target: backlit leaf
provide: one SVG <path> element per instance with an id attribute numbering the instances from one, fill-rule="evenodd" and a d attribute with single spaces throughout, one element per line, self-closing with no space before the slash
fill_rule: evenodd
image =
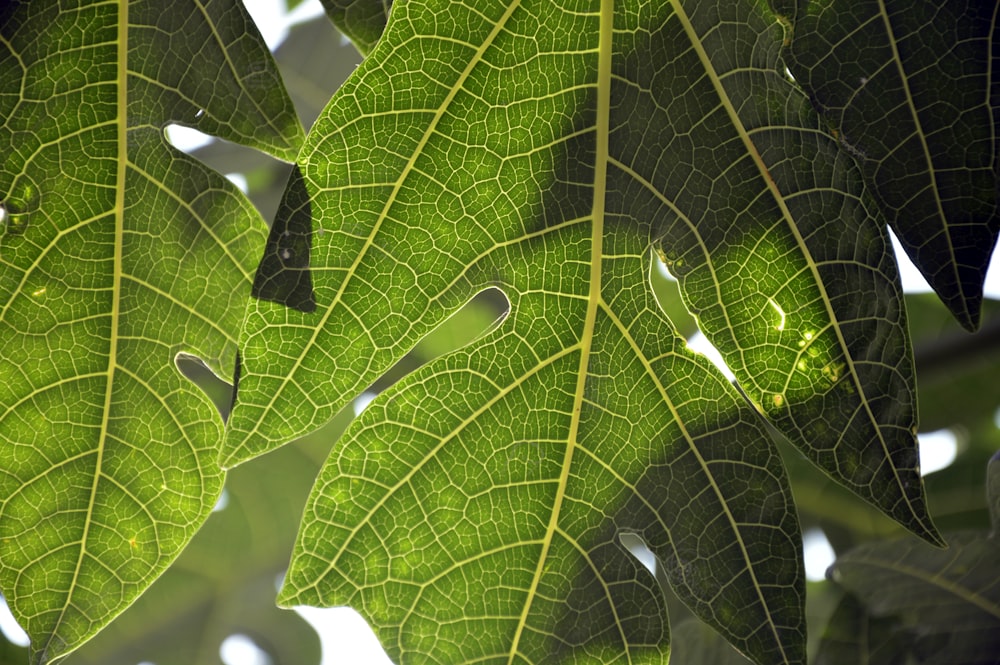
<path id="1" fill-rule="evenodd" d="M 669 645 L 664 605 L 657 587 L 618 541 L 622 533 L 637 533 L 655 554 L 670 585 L 693 610 L 758 663 L 802 661 L 802 575 L 797 530 L 778 454 L 756 415 L 716 370 L 688 349 L 654 299 L 650 261 L 662 261 L 678 279 L 683 301 L 730 366 L 748 400 L 822 469 L 910 530 L 938 543 L 926 509 L 917 460 L 912 358 L 896 267 L 882 223 L 851 155 L 825 131 L 805 95 L 784 73 L 780 55 L 786 35 L 781 20 L 759 2 L 573 3 L 533 0 L 476 4 L 413 0 L 396 3 L 379 44 L 321 114 L 299 157 L 258 271 L 241 341 L 242 373 L 222 463 L 235 465 L 318 427 L 475 294 L 496 287 L 511 303 L 506 318 L 466 347 L 425 366 L 376 398 L 332 453 L 309 502 L 281 603 L 354 606 L 372 622 L 391 655 L 401 661 L 488 662 L 661 661 Z"/>
<path id="2" fill-rule="evenodd" d="M 258 213 L 228 181 L 166 144 L 162 128 L 169 122 L 185 124 L 290 160 L 303 135 L 266 48 L 239 2 L 164 4 L 140 1 L 70 3 L 36 0 L 4 3 L 0 11 L 0 198 L 5 214 L 0 239 L 0 537 L 0 587 L 32 640 L 32 662 L 46 664 L 74 650 L 124 609 L 169 565 L 207 516 L 221 491 L 223 474 L 216 463 L 223 425 L 211 401 L 177 371 L 175 358 L 198 355 L 218 375 L 231 376 L 239 318 L 250 287 L 248 276 L 266 232 Z"/>
<path id="3" fill-rule="evenodd" d="M 391 0 L 321 0 L 327 14 L 338 29 L 352 41 L 357 49 L 363 54 L 368 54 L 375 45 L 384 30 L 392 4 Z"/>

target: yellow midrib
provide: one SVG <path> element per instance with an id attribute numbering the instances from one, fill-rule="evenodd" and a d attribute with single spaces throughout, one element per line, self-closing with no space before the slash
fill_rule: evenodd
<path id="1" fill-rule="evenodd" d="M 559 516 L 569 478 L 569 472 L 576 446 L 596 319 L 601 299 L 601 278 L 606 184 L 609 153 L 610 97 L 612 66 L 612 41 L 614 22 L 614 0 L 601 0 L 597 82 L 597 106 L 595 136 L 594 192 L 592 210 L 590 278 L 587 309 L 580 341 L 577 345 L 580 353 L 579 366 L 569 433 L 555 498 L 537 564 L 515 632 L 508 656 L 508 665 L 514 662 L 553 540 L 558 532 Z"/>
<path id="2" fill-rule="evenodd" d="M 80 574 L 87 551 L 87 543 L 91 526 L 102 472 L 103 460 L 109 424 L 117 363 L 118 324 L 120 313 L 125 196 L 125 185 L 127 165 L 127 113 L 128 91 L 127 85 L 128 49 L 128 0 L 118 0 L 116 98 L 116 149 L 116 193 L 114 209 L 115 231 L 114 235 L 112 305 L 108 318 L 110 327 L 105 396 L 97 446 L 94 473 L 79 548 L 79 554 L 73 573 L 73 581 L 58 619 L 53 625 L 50 643 L 61 641 L 56 635 L 72 603 L 73 590 L 79 582 Z"/>

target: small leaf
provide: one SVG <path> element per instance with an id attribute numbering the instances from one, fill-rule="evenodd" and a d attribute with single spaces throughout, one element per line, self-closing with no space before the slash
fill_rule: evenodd
<path id="1" fill-rule="evenodd" d="M 290 160 L 303 134 L 262 40 L 239 2 L 161 4 L 152 2 L 83 3 L 70 8 L 54 0 L 3 3 L 0 20 L 0 196 L 9 214 L 0 242 L 0 436 L 4 450 L 0 478 L 0 587 L 32 641 L 32 663 L 43 665 L 72 652 L 128 606 L 178 554 L 210 512 L 223 486 L 216 456 L 224 428 L 214 406 L 174 365 L 178 357 L 197 356 L 218 375 L 229 376 L 234 363 L 236 330 L 266 227 L 248 201 L 225 179 L 167 145 L 163 125 L 179 122 Z"/>
<path id="2" fill-rule="evenodd" d="M 855 665 L 859 663 L 871 663 L 881 665 L 904 665 L 907 661 L 907 655 L 914 642 L 913 636 L 906 631 L 893 618 L 879 618 L 871 616 L 866 607 L 850 594 L 845 594 L 827 623 L 812 665 Z"/>
<path id="3" fill-rule="evenodd" d="M 911 259 L 963 326 L 971 330 L 978 326 L 984 279 L 1000 228 L 1000 150 L 996 141 L 995 120 L 1000 104 L 995 79 L 999 11 L 997 3 L 959 0 L 940 2 L 914 2 L 907 0 L 832 0 L 824 3 L 784 0 L 772 3 L 787 11 L 791 44 L 788 63 L 796 80 L 804 87 L 842 148 L 861 165 L 868 185 Z"/>
<path id="4" fill-rule="evenodd" d="M 977 532 L 961 532 L 949 536 L 949 549 L 940 550 L 912 540 L 877 543 L 858 547 L 837 560 L 830 573 L 832 579 L 856 596 L 874 617 L 894 617 L 900 625 L 919 637 L 920 662 L 948 664 L 994 663 L 996 654 L 1000 652 L 1000 580 L 996 575 L 996 563 L 1000 558 L 1000 541 Z"/>

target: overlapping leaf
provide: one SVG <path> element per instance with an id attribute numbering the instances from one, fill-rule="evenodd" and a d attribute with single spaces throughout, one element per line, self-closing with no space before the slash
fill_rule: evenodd
<path id="1" fill-rule="evenodd" d="M 662 67 L 646 67 L 638 54 L 626 64 L 623 106 L 631 109 L 633 122 L 612 133 L 612 144 L 626 146 L 611 162 L 633 176 L 629 193 L 648 217 L 658 220 L 660 255 L 679 280 L 685 301 L 709 340 L 719 349 L 749 399 L 801 450 L 832 477 L 923 538 L 938 540 L 926 510 L 918 467 L 912 359 L 896 267 L 887 238 L 867 206 L 862 184 L 849 156 L 821 131 L 803 95 L 779 72 L 783 31 L 776 17 L 754 12 L 747 2 L 728 5 L 692 2 L 679 7 L 672 31 L 636 31 L 627 53 L 650 54 Z M 639 120 L 664 114 L 667 126 L 656 132 Z"/>
<path id="2" fill-rule="evenodd" d="M 789 68 L 808 93 L 842 147 L 858 161 L 880 208 L 916 265 L 958 319 L 969 330 L 978 326 L 984 279 L 1000 228 L 1000 146 L 995 135 L 1000 103 L 1000 80 L 997 76 L 1000 5 L 994 2 L 951 0 L 940 2 L 900 0 L 834 0 L 822 3 L 803 0 L 771 0 L 789 23 Z"/>
<path id="3" fill-rule="evenodd" d="M 1000 542 L 997 538 L 997 528 L 1000 523 L 1000 459 L 995 455 L 987 465 L 986 491 L 992 530 L 966 531 L 949 534 L 947 550 L 935 549 L 911 539 L 862 545 L 840 557 L 828 573 L 829 577 L 851 593 L 831 619 L 820 653 L 822 663 L 859 662 L 908 662 L 969 665 L 994 663 L 1000 650 L 1000 582 L 996 575 L 996 563 L 1000 558 Z"/>
<path id="4" fill-rule="evenodd" d="M 832 578 L 860 599 L 869 613 L 877 617 L 891 618 L 900 630 L 907 630 L 914 638 L 901 645 L 917 654 L 917 662 L 938 663 L 993 663 L 1000 648 L 1000 583 L 997 579 L 995 565 L 1000 555 L 1000 542 L 982 532 L 964 532 L 949 536 L 949 550 L 935 550 L 922 543 L 907 541 L 864 545 L 839 558 L 831 573 Z"/>
<path id="5" fill-rule="evenodd" d="M 684 601 L 758 662 L 794 662 L 802 658 L 800 572 L 787 491 L 777 456 L 739 398 L 709 365 L 691 355 L 651 297 L 647 259 L 653 249 L 679 279 L 683 297 L 758 409 L 830 475 L 924 538 L 938 539 L 925 508 L 916 454 L 912 363 L 895 263 L 852 158 L 823 129 L 803 93 L 784 76 L 779 56 L 785 36 L 779 20 L 754 2 L 568 3 L 536 0 L 464 8 L 456 3 L 398 2 L 385 33 L 367 60 L 334 99 L 306 142 L 259 268 L 242 338 L 243 370 L 223 463 L 237 464 L 318 426 L 482 288 L 499 287 L 510 300 L 510 315 L 481 340 L 418 371 L 376 400 L 330 457 L 311 498 L 282 602 L 355 605 L 374 623 L 392 655 L 453 661 L 554 662 L 576 658 L 658 660 L 668 643 L 659 594 L 616 541 L 622 531 L 642 534 Z"/>
<path id="6" fill-rule="evenodd" d="M 284 570 L 306 495 L 332 437 L 341 432 L 353 413 L 347 412 L 310 441 L 286 447 L 259 464 L 245 465 L 227 476 L 225 504 L 213 514 L 169 570 L 133 605 L 108 628 L 72 656 L 71 662 L 86 665 L 151 662 L 160 665 L 207 665 L 219 663 L 220 646 L 225 638 L 235 633 L 249 636 L 277 663 L 308 665 L 321 662 L 320 643 L 315 631 L 297 614 L 274 607 L 275 580 Z"/>
<path id="7" fill-rule="evenodd" d="M 391 0 L 321 0 L 327 14 L 340 31 L 349 38 L 361 54 L 368 54 L 377 42 L 385 28 L 391 5 Z"/>
<path id="8" fill-rule="evenodd" d="M 5 3 L 0 11 L 0 196 L 4 211 L 0 256 L 0 437 L 0 586 L 32 640 L 32 662 L 49 663 L 76 648 L 131 603 L 180 551 L 209 512 L 221 489 L 223 475 L 216 462 L 223 425 L 211 402 L 175 370 L 177 354 L 198 355 L 217 373 L 229 376 L 235 355 L 235 335 L 249 286 L 248 274 L 265 236 L 263 223 L 248 202 L 225 179 L 171 148 L 162 136 L 165 123 L 178 122 L 291 159 L 302 133 L 262 41 L 239 2 L 161 4 L 143 1 L 75 4 L 40 0 Z"/>

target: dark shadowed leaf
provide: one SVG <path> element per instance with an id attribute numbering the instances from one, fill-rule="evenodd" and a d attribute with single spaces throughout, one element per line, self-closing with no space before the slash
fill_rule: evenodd
<path id="1" fill-rule="evenodd" d="M 830 573 L 832 579 L 857 597 L 872 617 L 893 619 L 900 629 L 912 634 L 907 646 L 918 662 L 946 665 L 994 664 L 1000 651 L 1000 581 L 996 574 L 996 563 L 1000 558 L 1000 542 L 983 532 L 959 532 L 948 536 L 949 549 L 936 549 L 912 539 L 860 546 L 837 560 Z"/>
<path id="2" fill-rule="evenodd" d="M 790 42 L 788 65 L 825 120 L 829 132 L 860 165 L 881 211 L 894 229 L 910 257 L 965 328 L 978 327 L 983 282 L 1000 228 L 1000 149 L 995 128 L 1000 106 L 1000 81 L 997 77 L 1000 4 L 991 1 L 833 0 L 827 2 L 772 0 L 772 4 L 788 18 Z"/>

